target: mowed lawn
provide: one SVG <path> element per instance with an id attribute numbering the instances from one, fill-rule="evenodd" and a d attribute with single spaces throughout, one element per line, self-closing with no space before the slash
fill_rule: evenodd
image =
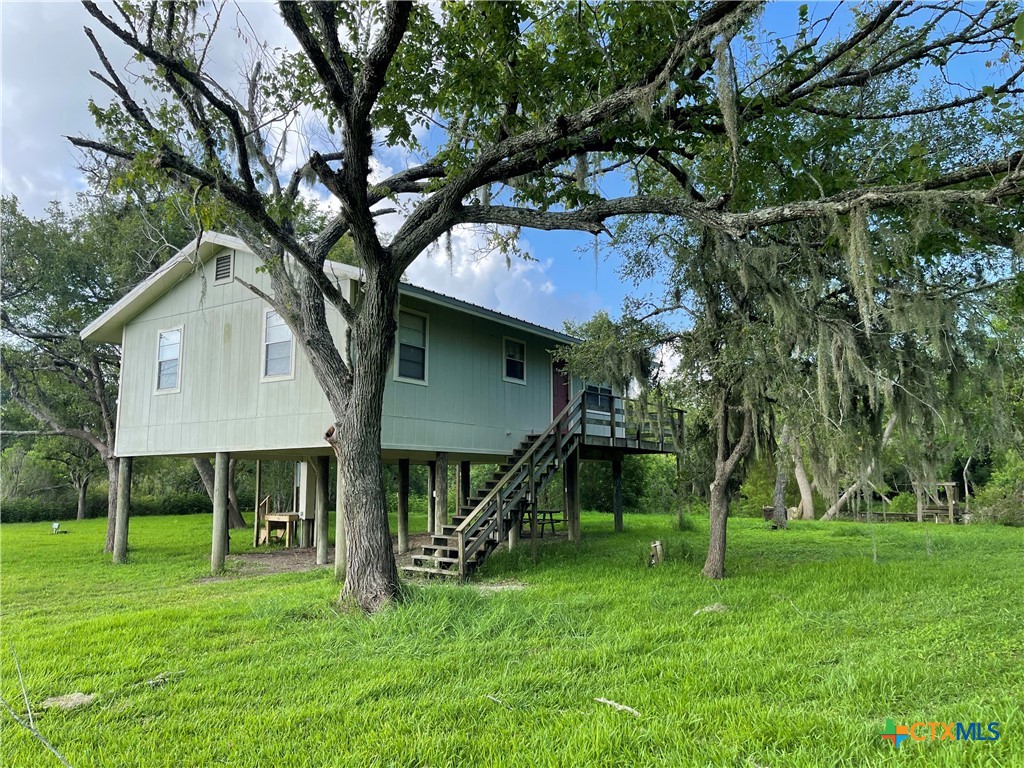
<path id="1" fill-rule="evenodd" d="M 410 585 L 406 601 L 372 617 L 336 612 L 337 587 L 330 570 L 208 581 L 210 517 L 138 518 L 131 522 L 131 563 L 117 568 L 100 552 L 105 520 L 64 523 L 69 535 L 51 536 L 49 524 L 4 525 L 2 535 L 1 693 L 17 711 L 25 711 L 11 653 L 16 652 L 38 728 L 76 766 L 751 766 L 1024 766 L 1024 530 L 1003 528 L 795 522 L 788 532 L 771 532 L 759 520 L 731 520 L 727 580 L 712 583 L 699 576 L 708 531 L 704 519 L 679 532 L 670 516 L 626 516 L 626 533 L 612 534 L 610 516 L 585 515 L 583 544 L 546 541 L 534 566 L 528 547 L 494 556 L 473 584 Z M 998 722 L 1002 737 L 996 742 L 907 741 L 896 749 L 879 736 L 888 717 L 905 726 L 915 721 Z M 56 767 L 58 761 L 2 712 L 0 765 Z M 77 691 L 98 694 L 95 704 L 71 711 L 38 711 L 43 698 Z M 667 562 L 651 570 L 646 559 L 652 539 L 664 540 Z M 524 589 L 484 592 L 476 585 L 518 581 Z M 636 709 L 638 716 L 596 701 L 606 698 Z M 171 681 L 155 688 L 145 683 L 163 674 Z M 719 602 L 726 612 L 694 612 Z"/>

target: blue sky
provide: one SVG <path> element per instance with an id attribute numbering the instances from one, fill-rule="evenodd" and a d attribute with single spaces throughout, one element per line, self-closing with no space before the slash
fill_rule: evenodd
<path id="1" fill-rule="evenodd" d="M 78 160 L 65 135 L 96 135 L 87 107 L 90 96 L 105 104 L 110 99 L 105 89 L 87 73 L 98 66 L 95 55 L 81 29 L 87 24 L 96 31 L 116 66 L 128 63 L 128 58 L 76 2 L 18 2 L 0 1 L 2 52 L 0 98 L 0 185 L 4 194 L 17 194 L 24 211 L 32 216 L 42 216 L 51 199 L 69 203 L 86 184 L 77 168 Z M 616 273 L 616 264 L 603 257 L 595 269 L 592 238 L 572 233 L 531 233 L 524 238 L 523 246 L 537 261 L 515 262 L 507 269 L 504 257 L 496 255 L 481 261 L 474 253 L 479 243 L 464 237 L 455 237 L 454 260 L 450 264 L 444 249 L 422 256 L 409 272 L 416 283 L 545 325 L 560 328 L 564 320 L 585 320 L 600 308 L 616 311 L 626 291 Z M 269 3 L 239 3 L 239 7 L 258 36 L 285 44 L 292 44 Z M 381 146 L 377 154 L 384 164 L 395 163 L 396 171 L 402 156 Z M 222 41 L 231 46 L 234 37 L 224 34 Z M 236 21 L 228 15 L 224 22 Z"/>
<path id="2" fill-rule="evenodd" d="M 104 104 L 110 96 L 87 72 L 98 65 L 81 27 L 96 26 L 77 2 L 20 2 L 0 1 L 2 52 L 0 99 L 0 180 L 4 194 L 17 194 L 27 214 L 41 216 L 50 200 L 69 201 L 86 185 L 77 169 L 77 157 L 62 135 L 96 133 L 86 107 L 90 95 Z M 501 255 L 479 259 L 481 240 L 462 232 L 453 239 L 454 258 L 449 262 L 445 247 L 421 257 L 409 272 L 416 283 L 542 324 L 560 328 L 563 320 L 585 320 L 601 308 L 617 314 L 624 296 L 639 290 L 620 279 L 615 251 L 602 246 L 596 265 L 592 237 L 573 233 L 525 232 L 522 245 L 537 261 L 514 261 L 509 269 Z M 270 3 L 241 3 L 231 5 L 222 24 L 229 25 L 241 20 L 250 25 L 255 36 L 273 43 L 294 47 Z M 772 38 L 792 35 L 799 6 L 795 3 L 780 3 L 769 5 L 763 18 Z M 398 171 L 406 156 L 382 146 L 377 155 L 383 165 Z M 957 74 L 980 85 L 997 77 L 979 66 L 976 71 L 961 69 Z M 223 34 L 220 40 L 227 48 L 221 52 L 228 64 L 241 52 L 233 35 Z M 809 4 L 812 18 L 820 18 L 833 10 L 834 3 Z M 619 194 L 626 190 L 622 182 L 607 178 L 603 183 L 605 193 Z M 128 58 L 116 44 L 107 48 L 116 66 L 128 63 Z M 848 15 L 843 9 L 830 29 L 830 34 L 840 34 Z M 639 287 L 641 293 L 659 293 L 656 281 Z M 110 42 L 110 37 L 97 29 L 101 41 Z"/>

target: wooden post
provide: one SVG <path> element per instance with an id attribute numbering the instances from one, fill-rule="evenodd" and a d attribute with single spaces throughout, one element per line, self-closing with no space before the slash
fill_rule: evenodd
<path id="1" fill-rule="evenodd" d="M 530 491 L 530 504 L 529 508 L 530 518 L 530 529 L 531 559 L 536 564 L 538 555 L 537 548 L 537 511 L 538 507 L 535 472 L 536 472 L 535 458 L 534 454 L 531 454 L 529 487 Z M 554 439 L 558 440 L 559 436 L 556 434 Z"/>
<path id="2" fill-rule="evenodd" d="M 618 435 L 617 430 L 617 419 L 616 398 L 613 394 L 610 398 L 609 418 L 610 426 L 610 440 L 609 445 L 615 447 L 617 444 Z"/>
<path id="3" fill-rule="evenodd" d="M 955 523 L 954 508 L 956 503 L 952 487 L 948 484 L 944 486 L 946 490 L 949 521 L 951 525 Z"/>
<path id="4" fill-rule="evenodd" d="M 324 565 L 328 564 L 329 530 L 327 505 L 329 492 L 328 479 L 330 467 L 330 456 L 319 456 L 316 465 L 317 479 L 315 509 L 315 527 L 316 565 Z"/>
<path id="5" fill-rule="evenodd" d="M 612 463 L 613 489 L 614 487 L 613 502 L 614 532 L 623 532 L 623 509 L 622 486 L 622 458 L 620 454 L 613 458 Z"/>
<path id="6" fill-rule="evenodd" d="M 122 457 L 119 462 L 117 496 L 115 518 L 115 527 L 113 557 L 113 563 L 119 564 L 127 561 L 127 550 L 132 474 L 132 457 Z"/>
<path id="7" fill-rule="evenodd" d="M 471 497 L 471 486 L 470 473 L 471 465 L 469 461 L 461 461 L 459 465 L 459 506 L 468 506 L 470 495 Z"/>
<path id="8" fill-rule="evenodd" d="M 448 524 L 448 454 L 440 451 L 437 455 L 435 471 L 435 517 L 434 534 L 442 535 L 443 527 Z"/>
<path id="9" fill-rule="evenodd" d="M 344 499 L 342 473 L 342 467 L 339 459 L 336 472 L 336 523 L 335 546 L 335 581 L 344 582 L 346 577 L 347 560 L 346 535 L 344 516 Z"/>
<path id="10" fill-rule="evenodd" d="M 228 454 L 224 452 L 217 452 L 215 459 L 215 473 L 214 488 L 211 563 L 211 573 L 216 574 L 223 570 L 225 561 L 227 537 L 228 479 Z"/>
<path id="11" fill-rule="evenodd" d="M 400 554 L 409 550 L 409 527 L 408 516 L 410 464 L 409 459 L 399 459 L 398 466 L 398 491 L 397 506 L 398 528 L 398 546 Z"/>
<path id="12" fill-rule="evenodd" d="M 519 542 L 520 524 L 520 518 L 515 507 L 511 508 L 510 522 L 508 532 L 508 547 L 510 551 L 516 548 Z"/>
<path id="13" fill-rule="evenodd" d="M 435 485 L 436 461 L 428 461 L 427 486 L 427 534 L 434 535 L 435 511 Z"/>
<path id="14" fill-rule="evenodd" d="M 564 476 L 565 502 L 565 515 L 568 525 L 568 535 L 570 541 L 578 542 L 580 538 L 579 480 L 579 461 L 580 449 L 578 448 L 566 456 Z"/>
<path id="15" fill-rule="evenodd" d="M 255 470 L 255 494 L 254 517 L 254 527 L 253 546 L 256 547 L 259 543 L 259 533 L 261 524 L 260 513 L 260 508 L 262 489 L 262 472 L 261 461 L 257 459 Z"/>
<path id="16" fill-rule="evenodd" d="M 303 516 L 299 523 L 299 540 L 301 548 L 314 548 L 314 520 L 316 512 L 315 500 L 316 490 L 315 480 L 316 464 L 314 457 L 309 457 L 302 461 L 300 469 L 300 477 L 299 502 L 300 508 L 303 512 Z"/>

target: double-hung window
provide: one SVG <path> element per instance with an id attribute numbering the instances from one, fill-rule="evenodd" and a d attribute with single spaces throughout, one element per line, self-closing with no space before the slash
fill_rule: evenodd
<path id="1" fill-rule="evenodd" d="M 177 328 L 158 332 L 157 368 L 157 392 L 178 392 L 180 379 L 180 365 L 182 328 Z"/>
<path id="2" fill-rule="evenodd" d="M 427 316 L 402 309 L 399 313 L 397 378 L 425 383 L 427 379 Z"/>
<path id="3" fill-rule="evenodd" d="M 292 375 L 293 361 L 293 339 L 291 331 L 281 316 L 275 310 L 268 310 L 265 314 L 264 331 L 263 378 L 288 377 Z"/>
<path id="4" fill-rule="evenodd" d="M 518 383 L 525 383 L 526 374 L 525 367 L 525 343 L 521 341 L 509 338 L 504 338 L 504 371 L 503 376 L 506 381 Z"/>

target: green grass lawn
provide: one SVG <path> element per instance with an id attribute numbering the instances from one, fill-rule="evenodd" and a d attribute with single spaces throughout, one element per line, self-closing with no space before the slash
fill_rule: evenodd
<path id="1" fill-rule="evenodd" d="M 10 649 L 16 652 L 39 729 L 76 766 L 623 766 L 646 765 L 699 766 L 1024 766 L 1024 531 L 1005 528 L 795 522 L 787 532 L 771 532 L 756 520 L 731 521 L 727 580 L 712 583 L 698 576 L 708 533 L 704 519 L 680 533 L 669 516 L 626 516 L 627 532 L 614 535 L 609 516 L 585 515 L 583 544 L 545 543 L 537 566 L 530 562 L 528 546 L 492 557 L 476 582 L 517 581 L 526 589 L 485 593 L 472 585 L 411 585 L 406 601 L 370 618 L 334 611 L 338 589 L 329 570 L 208 582 L 210 517 L 133 519 L 129 565 L 116 567 L 100 552 L 105 520 L 65 523 L 70 535 L 52 536 L 49 524 L 4 525 L 2 535 L 1 692 L 17 711 L 25 711 Z M 887 717 L 905 726 L 915 721 L 999 722 L 1002 737 L 996 742 L 907 741 L 896 749 L 878 736 Z M 57 766 L 56 760 L 2 712 L 0 765 Z M 77 710 L 38 712 L 43 698 L 77 691 L 99 695 L 94 704 Z M 653 570 L 645 565 L 651 541 L 663 539 L 668 560 Z M 636 709 L 639 717 L 594 701 L 600 696 Z M 159 688 L 144 684 L 162 673 L 181 673 Z M 693 612 L 719 602 L 728 612 Z"/>

